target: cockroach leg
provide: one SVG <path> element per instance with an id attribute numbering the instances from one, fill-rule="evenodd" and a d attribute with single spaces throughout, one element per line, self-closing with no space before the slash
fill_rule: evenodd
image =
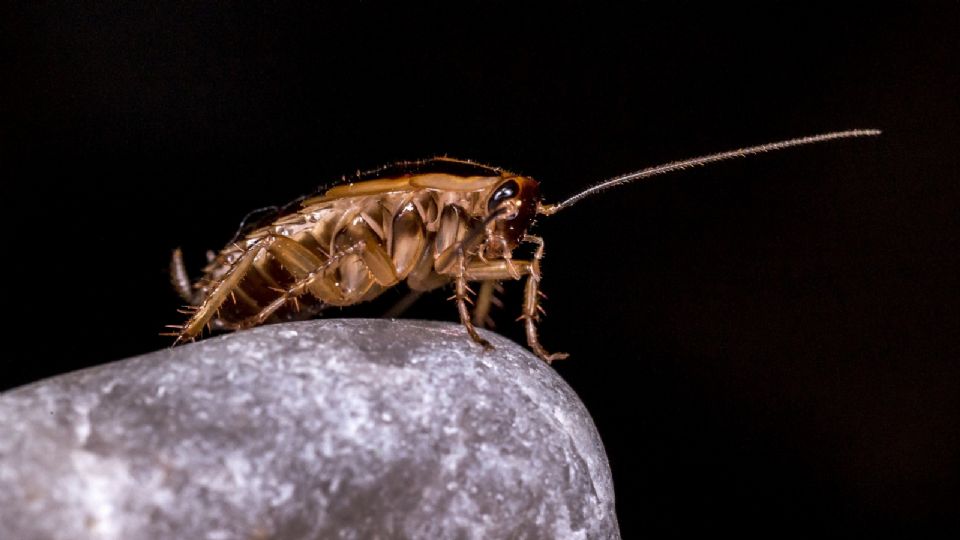
<path id="1" fill-rule="evenodd" d="M 456 290 L 455 297 L 461 322 L 466 329 L 473 340 L 488 350 L 493 349 L 492 345 L 488 341 L 481 337 L 474 327 L 467 305 L 469 300 L 466 273 L 465 258 L 461 247 L 457 255 L 457 272 L 455 284 Z"/>
<path id="2" fill-rule="evenodd" d="M 539 287 L 539 282 L 541 278 L 540 269 L 540 262 L 544 254 L 544 242 L 542 238 L 526 234 L 524 241 L 537 244 L 537 248 L 525 284 L 524 302 L 522 319 L 524 319 L 528 345 L 538 356 L 549 364 L 553 361 L 566 359 L 569 355 L 565 353 L 548 353 L 539 342 L 536 326 L 541 310 L 539 303 L 540 292 Z"/>
<path id="3" fill-rule="evenodd" d="M 501 253 L 511 277 L 514 280 L 518 280 L 522 277 L 512 262 L 512 251 L 505 239 L 503 237 L 496 239 L 500 246 Z"/>
<path id="4" fill-rule="evenodd" d="M 359 253 L 374 280 L 380 285 L 386 287 L 390 287 L 396 285 L 399 281 L 397 273 L 390 256 L 381 244 L 366 230 L 364 236 L 359 242 L 363 244 L 363 248 Z"/>
<path id="5" fill-rule="evenodd" d="M 196 305 L 201 301 L 196 292 L 193 288 L 183 258 L 182 250 L 178 247 L 173 250 L 170 266 L 170 274 L 171 282 L 175 290 L 181 298 L 191 305 Z"/>
<path id="6" fill-rule="evenodd" d="M 529 347 L 542 359 L 548 363 L 569 357 L 566 353 L 548 353 L 539 342 L 536 325 L 542 311 L 539 301 L 541 294 L 539 290 L 540 273 L 539 264 L 544 252 L 543 241 L 540 237 L 527 236 L 523 239 L 528 242 L 538 244 L 532 261 L 520 260 L 507 261 L 503 259 L 481 263 L 473 263 L 466 268 L 466 279 L 476 281 L 481 280 L 485 281 L 514 279 L 514 272 L 526 276 L 524 305 L 522 314 L 517 320 L 525 320 L 525 328 Z"/>
<path id="7" fill-rule="evenodd" d="M 251 267 L 257 255 L 274 241 L 275 236 L 266 236 L 247 248 L 243 254 L 211 289 L 211 291 L 205 298 L 194 315 L 182 326 L 176 339 L 174 345 L 193 339 L 197 336 L 216 314 L 220 307 L 235 289 Z"/>
<path id="8" fill-rule="evenodd" d="M 495 289 L 498 285 L 496 281 L 491 280 L 487 280 L 482 282 L 473 314 L 472 319 L 475 325 L 490 329 L 494 326 L 493 321 L 489 314 L 491 304 L 498 304 L 503 305 L 494 296 Z"/>
<path id="9" fill-rule="evenodd" d="M 361 240 L 348 248 L 338 252 L 312 270 L 285 290 L 269 304 L 256 314 L 238 323 L 237 328 L 250 328 L 264 323 L 279 309 L 289 302 L 294 301 L 300 296 L 307 292 L 314 281 L 324 275 L 326 271 L 338 263 L 345 257 L 349 255 L 363 253 L 365 245 Z"/>
<path id="10" fill-rule="evenodd" d="M 452 270 L 455 266 L 458 257 L 464 257 L 464 253 L 471 253 L 479 249 L 487 234 L 487 227 L 506 212 L 501 208 L 493 212 L 482 221 L 474 224 L 473 226 L 461 240 L 443 250 L 442 252 L 436 254 L 434 266 L 436 272 L 440 274 L 450 275 Z M 459 208 L 455 206 L 451 208 Z"/>

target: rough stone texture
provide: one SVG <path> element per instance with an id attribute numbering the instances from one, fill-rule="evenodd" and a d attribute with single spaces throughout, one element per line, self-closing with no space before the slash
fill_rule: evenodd
<path id="1" fill-rule="evenodd" d="M 487 332 L 497 350 L 487 353 L 470 341 L 458 325 L 417 321 L 323 320 L 257 328 L 53 378 L 0 394 L 0 539 L 102 539 L 181 538 L 197 539 L 436 538 L 619 538 L 610 473 L 600 440 L 585 407 L 553 370 L 516 344 Z"/>

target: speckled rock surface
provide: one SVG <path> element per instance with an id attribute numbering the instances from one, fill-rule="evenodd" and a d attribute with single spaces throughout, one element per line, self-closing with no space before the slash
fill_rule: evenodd
<path id="1" fill-rule="evenodd" d="M 414 538 L 619 538 L 611 479 L 604 451 L 589 415 L 574 393 L 551 369 L 522 348 L 492 333 L 485 334 L 498 349 L 488 353 L 472 343 L 458 325 L 421 321 L 323 320 L 257 328 L 53 378 L 0 394 L 0 539 L 135 539 L 158 538 L 225 539 Z"/>

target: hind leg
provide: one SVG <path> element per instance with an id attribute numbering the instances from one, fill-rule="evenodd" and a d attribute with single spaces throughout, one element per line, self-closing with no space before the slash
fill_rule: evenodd
<path id="1" fill-rule="evenodd" d="M 204 327 L 208 326 L 226 299 L 231 297 L 242 279 L 250 270 L 256 257 L 274 241 L 274 236 L 267 236 L 248 247 L 233 265 L 227 273 L 222 276 L 216 284 L 212 286 L 211 291 L 201 302 L 196 302 L 197 306 L 189 320 L 183 326 L 167 326 L 171 328 L 177 330 L 174 345 L 194 339 L 201 333 Z"/>
<path id="2" fill-rule="evenodd" d="M 250 328 L 264 323 L 279 309 L 289 302 L 296 302 L 298 297 L 308 292 L 316 281 L 322 278 L 327 271 L 347 256 L 353 254 L 362 254 L 366 245 L 362 242 L 358 242 L 352 246 L 336 253 L 284 290 L 280 290 L 280 295 L 256 314 L 235 324 L 236 329 Z"/>

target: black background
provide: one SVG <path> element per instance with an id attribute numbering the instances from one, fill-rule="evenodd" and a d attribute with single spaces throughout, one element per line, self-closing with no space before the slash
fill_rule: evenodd
<path id="1" fill-rule="evenodd" d="M 955 2 L 896 11 L 876 7 L 842 10 L 820 6 L 700 8 L 636 4 L 634 11 L 560 2 L 542 8 L 503 4 L 403 5 L 348 3 L 317 6 L 181 3 L 60 7 L 30 3 L 3 15 L 0 147 L 4 191 L 6 348 L 1 387 L 161 348 L 170 342 L 156 335 L 164 324 L 180 322 L 165 272 L 172 247 L 183 246 L 191 268 L 201 268 L 205 250 L 221 248 L 247 210 L 292 199 L 351 172 L 399 160 L 446 154 L 492 163 L 540 179 L 547 200 L 554 202 L 606 177 L 662 162 L 791 137 L 854 127 L 882 128 L 884 136 L 797 149 L 668 176 L 605 194 L 536 224 L 547 243 L 543 286 L 549 297 L 541 338 L 549 349 L 570 351 L 572 359 L 555 365 L 593 413 L 613 468 L 619 518 L 625 538 L 686 536 L 694 533 L 792 536 L 957 530 L 960 510 L 960 370 L 958 366 L 958 227 L 960 151 L 960 10 Z M 499 330 L 523 344 L 516 286 L 498 316 Z M 409 316 L 454 321 L 456 311 L 441 292 L 423 301 Z"/>

